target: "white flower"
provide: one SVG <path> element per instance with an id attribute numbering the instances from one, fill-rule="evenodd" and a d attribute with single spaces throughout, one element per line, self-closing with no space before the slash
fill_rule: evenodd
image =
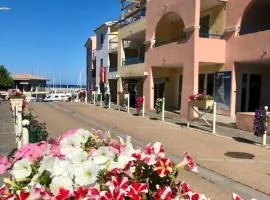
<path id="1" fill-rule="evenodd" d="M 75 182 L 75 183 L 81 186 L 86 186 L 95 183 L 96 179 L 97 181 L 97 176 L 99 171 L 99 167 L 93 162 L 89 160 L 85 162 L 80 166 L 77 166 L 75 170 L 74 168 Z"/>
<path id="2" fill-rule="evenodd" d="M 66 160 L 62 160 L 56 159 L 56 161 L 55 161 L 51 174 L 52 172 L 52 176 L 64 176 L 69 177 L 70 173 L 69 172 L 70 166 L 71 168 L 71 164 L 70 162 Z"/>
<path id="3" fill-rule="evenodd" d="M 16 180 L 18 180 L 26 178 L 32 173 L 31 162 L 27 160 L 23 159 L 18 161 L 14 164 L 11 174 L 12 172 L 12 174 Z"/>
<path id="4" fill-rule="evenodd" d="M 71 135 L 67 137 L 62 140 L 61 139 L 60 146 L 60 151 L 62 155 L 66 155 L 76 150 L 81 150 L 79 149 L 83 150 L 79 147 L 81 147 L 81 142 L 77 139 L 80 138 L 75 136 L 75 135 Z"/>
<path id="5" fill-rule="evenodd" d="M 267 110 L 268 110 L 268 106 L 265 106 L 264 109 Z"/>
<path id="6" fill-rule="evenodd" d="M 114 155 L 110 150 L 108 147 L 100 147 L 95 151 L 93 152 L 92 157 L 93 155 L 93 160 L 95 164 L 102 165 L 111 160 L 113 160 L 114 156 Z"/>
<path id="7" fill-rule="evenodd" d="M 67 177 L 63 176 L 57 176 L 53 178 L 51 184 L 50 183 L 50 188 L 51 192 L 56 196 L 59 191 L 59 189 L 63 188 L 67 190 L 72 191 L 73 189 L 73 184 L 71 179 Z"/>
<path id="8" fill-rule="evenodd" d="M 110 171 L 114 169 L 124 169 L 129 162 L 130 160 L 131 162 L 132 158 L 124 155 L 120 155 L 118 158 L 118 161 L 112 161 L 109 166 L 108 169 Z"/>
<path id="9" fill-rule="evenodd" d="M 85 144 L 88 140 L 89 138 L 92 134 L 88 131 L 83 129 L 79 129 L 79 131 L 78 129 L 74 135 L 75 136 L 77 136 L 79 140 L 82 144 Z"/>
<path id="10" fill-rule="evenodd" d="M 132 154 L 136 152 L 135 151 L 131 142 L 131 138 L 132 137 L 128 136 L 126 138 L 126 145 L 124 149 L 123 150 L 122 154 L 127 155 L 125 156 L 130 156 L 130 158 Z"/>
<path id="11" fill-rule="evenodd" d="M 88 156 L 88 154 L 84 151 L 80 151 L 76 150 L 72 152 L 68 155 L 67 156 L 71 161 L 74 164 L 81 164 L 87 160 Z"/>
<path id="12" fill-rule="evenodd" d="M 50 156 L 46 156 L 41 160 L 40 164 L 40 168 L 37 170 L 41 173 L 46 170 L 46 171 L 51 172 L 53 171 L 53 167 L 55 163 L 58 159 L 58 158 Z"/>

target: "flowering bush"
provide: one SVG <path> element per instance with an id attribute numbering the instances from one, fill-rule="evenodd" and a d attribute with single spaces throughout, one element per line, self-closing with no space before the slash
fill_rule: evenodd
<path id="1" fill-rule="evenodd" d="M 137 114 L 139 114 L 141 112 L 144 100 L 143 97 L 138 97 L 136 98 L 136 102 L 135 106 Z"/>
<path id="2" fill-rule="evenodd" d="M 267 122 L 269 122 L 269 117 L 267 113 L 268 108 L 267 106 L 263 109 L 259 109 L 255 111 L 254 126 L 254 134 L 259 137 L 262 137 L 265 133 L 265 132 L 267 129 Z"/>
<path id="3" fill-rule="evenodd" d="M 143 148 L 134 149 L 128 136 L 125 141 L 121 138 L 112 138 L 109 133 L 98 130 L 94 130 L 88 131 L 80 129 L 77 130 L 71 130 L 65 133 L 56 140 L 45 141 L 33 144 L 25 145 L 16 151 L 10 158 L 6 157 L 0 157 L 0 173 L 3 173 L 8 177 L 4 179 L 4 184 L 0 189 L 0 199 L 11 200 L 41 199 L 42 200 L 78 200 L 82 199 L 89 200 L 123 200 L 128 199 L 135 200 L 152 199 L 157 200 L 161 199 L 168 200 L 207 200 L 205 196 L 192 191 L 187 183 L 180 181 L 176 181 L 177 173 L 179 168 L 183 168 L 195 172 L 199 172 L 191 156 L 187 153 L 184 154 L 184 160 L 175 166 L 167 156 L 161 143 L 149 144 Z"/>
<path id="4" fill-rule="evenodd" d="M 9 95 L 10 100 L 11 99 L 24 99 L 25 97 L 25 96 L 22 92 L 18 91 L 16 91 L 12 93 Z"/>
<path id="5" fill-rule="evenodd" d="M 189 96 L 188 99 L 188 101 L 203 100 L 213 100 L 213 97 L 209 95 L 201 94 L 200 93 L 198 94 Z"/>
<path id="6" fill-rule="evenodd" d="M 161 98 L 157 98 L 155 104 L 155 108 L 157 114 L 158 112 L 158 114 L 162 111 L 163 99 Z"/>

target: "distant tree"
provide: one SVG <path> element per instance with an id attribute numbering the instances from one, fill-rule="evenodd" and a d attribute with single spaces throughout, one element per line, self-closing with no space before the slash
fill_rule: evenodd
<path id="1" fill-rule="evenodd" d="M 6 68 L 2 65 L 0 65 L 0 89 L 6 89 L 11 88 L 14 84 L 14 82 L 10 75 L 10 74 Z"/>

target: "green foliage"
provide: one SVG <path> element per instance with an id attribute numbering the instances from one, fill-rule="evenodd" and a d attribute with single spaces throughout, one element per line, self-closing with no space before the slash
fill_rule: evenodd
<path id="1" fill-rule="evenodd" d="M 6 89 L 11 88 L 14 84 L 13 80 L 10 75 L 10 74 L 6 68 L 2 65 L 0 65 L 0 89 Z"/>
<path id="2" fill-rule="evenodd" d="M 161 98 L 157 98 L 155 103 L 155 107 L 156 113 L 158 113 L 159 114 L 162 110 L 163 103 L 163 99 Z"/>
<path id="3" fill-rule="evenodd" d="M 23 119 L 28 119 L 30 123 L 29 124 L 28 131 L 29 129 L 29 141 L 30 143 L 34 143 L 42 141 L 46 141 L 48 138 L 48 133 L 46 129 L 46 123 L 43 123 L 39 122 L 36 118 L 38 117 L 34 117 L 30 109 L 29 112 L 30 113 L 24 114 Z"/>

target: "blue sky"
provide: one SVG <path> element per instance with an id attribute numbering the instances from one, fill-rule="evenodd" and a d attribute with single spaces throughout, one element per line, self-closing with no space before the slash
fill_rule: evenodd
<path id="1" fill-rule="evenodd" d="M 86 52 L 84 46 L 88 37 L 94 34 L 93 30 L 105 22 L 117 19 L 120 15 L 120 0 L 0 0 L 0 7 L 9 7 L 13 10 L 7 11 L 0 11 L 0 63 L 6 66 L 11 73 L 33 73 L 37 75 L 52 76 L 54 72 L 56 81 L 60 81 L 61 73 L 63 82 L 75 85 L 78 81 L 80 70 L 85 75 Z"/>

